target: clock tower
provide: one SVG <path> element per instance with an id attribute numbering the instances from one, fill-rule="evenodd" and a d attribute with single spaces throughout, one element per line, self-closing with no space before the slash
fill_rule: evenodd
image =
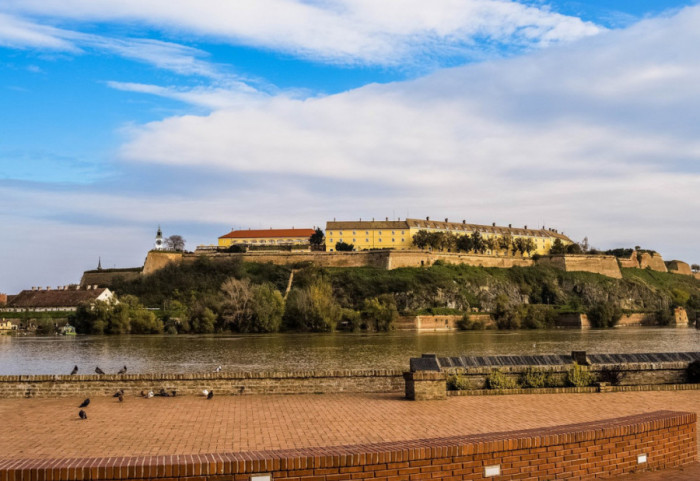
<path id="1" fill-rule="evenodd" d="M 162 233 L 160 226 L 159 225 L 157 232 L 154 245 L 154 250 L 162 250 L 165 248 Z"/>

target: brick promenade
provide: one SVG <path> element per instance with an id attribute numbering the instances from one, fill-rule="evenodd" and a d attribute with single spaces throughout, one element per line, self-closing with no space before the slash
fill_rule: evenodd
<path id="1" fill-rule="evenodd" d="M 201 397 L 152 398 L 127 397 L 121 405 L 115 398 L 93 398 L 87 410 L 89 420 L 78 420 L 78 405 L 82 399 L 69 398 L 47 399 L 0 399 L 0 458 L 17 459 L 185 454 L 252 451 L 383 442 L 525 429 L 583 422 L 660 410 L 695 411 L 700 417 L 700 392 L 696 391 L 454 397 L 446 401 L 414 402 L 403 400 L 400 396 L 383 394 L 263 396 L 217 396 L 208 401 Z M 680 481 L 700 479 L 700 466 L 696 464 L 682 471 L 627 476 L 624 480 L 645 481 L 667 480 Z"/>

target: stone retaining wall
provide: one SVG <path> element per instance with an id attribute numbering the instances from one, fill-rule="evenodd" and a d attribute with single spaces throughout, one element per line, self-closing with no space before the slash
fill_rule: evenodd
<path id="1" fill-rule="evenodd" d="M 656 470 L 687 465 L 697 460 L 697 417 L 695 413 L 659 411 L 652 413 L 564 426 L 508 432 L 366 444 L 258 452 L 199 454 L 174 456 L 80 459 L 0 460 L 0 478 L 4 481 L 84 481 L 111 480 L 252 481 L 254 475 L 260 481 L 346 481 L 358 479 L 369 481 L 416 481 L 429 479 L 466 480 L 483 480 L 488 470 L 499 473 L 494 479 L 526 479 L 537 481 L 556 479 L 592 480 L 641 471 Z"/>
<path id="2" fill-rule="evenodd" d="M 390 370 L 374 370 L 354 371 L 338 371 L 235 373 L 180 374 L 82 375 L 42 375 L 0 376 L 0 398 L 26 397 L 108 396 L 123 388 L 127 396 L 139 396 L 141 391 L 158 393 L 162 388 L 169 392 L 175 390 L 178 395 L 198 395 L 205 389 L 226 395 L 271 394 L 288 394 L 393 392 L 400 393 L 404 388 L 402 372 Z"/>

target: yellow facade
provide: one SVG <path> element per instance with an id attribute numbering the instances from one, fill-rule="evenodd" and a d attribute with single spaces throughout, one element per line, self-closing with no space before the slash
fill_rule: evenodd
<path id="1" fill-rule="evenodd" d="M 236 230 L 218 238 L 218 247 L 227 248 L 233 245 L 260 246 L 293 245 L 309 245 L 309 238 L 314 233 L 314 229 L 270 229 L 266 230 Z"/>
<path id="2" fill-rule="evenodd" d="M 426 220 L 410 219 L 391 221 L 329 221 L 326 225 L 326 250 L 333 251 L 337 242 L 343 242 L 354 245 L 355 250 L 382 249 L 391 249 L 402 250 L 415 249 L 413 242 L 413 236 L 422 230 L 430 232 L 448 232 L 457 236 L 468 235 L 478 231 L 484 239 L 502 237 L 508 235 L 514 239 L 519 238 L 530 238 L 535 242 L 536 250 L 532 253 L 547 254 L 555 240 L 560 239 L 565 245 L 573 243 L 570 239 L 557 231 L 550 229 L 533 229 L 469 224 L 465 222 L 457 223 L 445 221 L 433 221 L 428 218 Z M 484 254 L 497 255 L 505 255 L 506 251 L 500 249 L 489 250 Z"/>

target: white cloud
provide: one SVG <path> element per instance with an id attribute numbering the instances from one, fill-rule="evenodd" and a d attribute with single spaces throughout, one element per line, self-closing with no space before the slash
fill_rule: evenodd
<path id="1" fill-rule="evenodd" d="M 169 70 L 184 75 L 196 75 L 214 78 L 226 78 L 219 67 L 202 59 L 208 55 L 201 50 L 173 43 L 150 39 L 128 38 L 114 38 L 91 34 L 44 25 L 0 12 L 0 45 L 15 48 L 31 48 L 83 54 L 91 50 L 115 55 L 153 65 L 158 68 Z"/>
<path id="2" fill-rule="evenodd" d="M 434 0 L 428 5 L 422 0 L 315 0 L 241 0 L 234 2 L 223 2 L 216 0 L 194 0 L 174 2 L 167 0 L 117 0 L 96 2 L 88 0 L 6 0 L 4 5 L 7 10 L 27 14 L 83 21 L 135 22 L 177 32 L 184 31 L 233 43 L 265 48 L 311 59 L 331 62 L 397 65 L 416 57 L 446 54 L 462 56 L 475 54 L 474 43 L 479 40 L 512 46 L 528 47 L 575 39 L 599 33 L 602 29 L 589 22 L 507 0 Z"/>

